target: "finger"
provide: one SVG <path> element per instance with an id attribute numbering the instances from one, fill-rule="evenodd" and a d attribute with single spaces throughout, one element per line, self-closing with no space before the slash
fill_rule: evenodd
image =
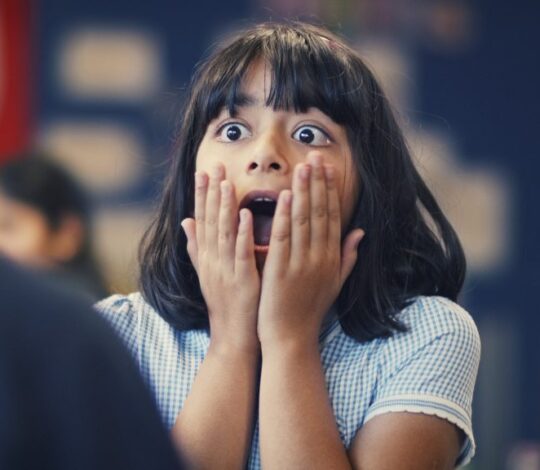
<path id="1" fill-rule="evenodd" d="M 352 271 L 357 259 L 357 253 L 359 244 L 366 233 L 361 229 L 355 229 L 347 235 L 343 243 L 340 276 L 340 286 L 341 288 Z"/>
<path id="2" fill-rule="evenodd" d="M 269 248 L 267 263 L 273 264 L 277 263 L 281 265 L 288 265 L 290 250 L 291 218 L 291 212 L 292 192 L 289 190 L 282 190 L 279 196 L 272 226 Z"/>
<path id="3" fill-rule="evenodd" d="M 310 241 L 310 197 L 309 193 L 311 166 L 304 164 L 300 164 L 295 167 L 293 178 L 292 190 L 294 195 L 292 203 L 291 212 L 292 216 L 291 223 L 291 252 L 303 259 L 305 254 L 309 247 Z"/>
<path id="4" fill-rule="evenodd" d="M 327 239 L 329 248 L 340 246 L 341 242 L 341 217 L 339 197 L 336 181 L 335 168 L 331 165 L 325 165 L 324 167 L 326 178 L 327 195 L 328 231 L 328 235 Z"/>
<path id="5" fill-rule="evenodd" d="M 207 174 L 203 172 L 195 172 L 195 205 L 194 212 L 196 224 L 196 233 L 198 249 L 204 249 L 205 241 L 206 198 L 207 194 L 208 178 Z"/>
<path id="6" fill-rule="evenodd" d="M 221 197 L 219 214 L 218 239 L 218 250 L 220 259 L 230 263 L 231 268 L 233 267 L 237 225 L 237 207 L 235 202 L 234 189 L 230 181 L 222 180 L 220 186 Z"/>
<path id="7" fill-rule="evenodd" d="M 196 221 L 192 218 L 186 218 L 180 223 L 185 233 L 187 240 L 187 251 L 191 261 L 197 272 L 198 270 L 198 255 L 197 250 L 196 227 Z"/>
<path id="8" fill-rule="evenodd" d="M 241 277 L 249 275 L 255 268 L 255 257 L 254 252 L 255 246 L 253 236 L 253 217 L 249 209 L 243 208 L 240 212 L 240 221 L 238 227 L 238 234 L 236 238 L 235 255 L 235 262 L 234 271 Z"/>
<path id="9" fill-rule="evenodd" d="M 209 179 L 206 201 L 206 212 L 205 235 L 205 249 L 209 254 L 217 257 L 218 253 L 218 232 L 219 210 L 221 194 L 220 188 L 220 184 L 223 179 L 223 165 L 216 165 L 213 169 Z"/>
<path id="10" fill-rule="evenodd" d="M 325 173 L 322 161 L 322 155 L 318 154 L 314 154 L 311 159 L 312 168 L 310 186 L 310 223 L 311 235 L 310 240 L 312 249 L 313 248 L 326 250 L 327 246 L 328 226 L 327 198 L 327 191 L 326 186 Z"/>

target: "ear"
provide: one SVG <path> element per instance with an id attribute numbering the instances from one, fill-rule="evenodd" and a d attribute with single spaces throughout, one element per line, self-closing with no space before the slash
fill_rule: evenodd
<path id="1" fill-rule="evenodd" d="M 67 214 L 62 217 L 59 227 L 54 232 L 52 236 L 50 250 L 51 256 L 54 260 L 60 263 L 64 263 L 68 262 L 76 256 L 80 250 L 83 244 L 85 236 L 83 224 L 80 218 L 73 214 Z"/>

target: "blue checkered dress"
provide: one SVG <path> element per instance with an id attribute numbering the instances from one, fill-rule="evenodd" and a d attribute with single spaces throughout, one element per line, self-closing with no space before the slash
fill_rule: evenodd
<path id="1" fill-rule="evenodd" d="M 477 329 L 469 314 L 456 304 L 442 297 L 418 297 L 414 303 L 400 313 L 399 317 L 409 328 L 409 332 L 396 334 L 392 337 L 361 343 L 345 335 L 337 321 L 331 322 L 323 331 L 320 339 L 321 357 L 331 402 L 343 444 L 348 448 L 361 425 L 378 415 L 390 412 L 412 412 L 438 416 L 458 426 L 466 436 L 458 461 L 463 466 L 474 456 L 475 446 L 471 423 L 471 404 L 480 355 L 480 341 Z M 114 295 L 98 303 L 96 307 L 118 332 L 137 360 L 142 374 L 154 393 L 165 424 L 171 429 L 189 393 L 198 370 L 208 349 L 209 339 L 207 332 L 199 330 L 177 331 L 161 318 L 138 292 L 127 296 Z M 257 428 L 254 433 L 248 469 L 261 468 Z"/>

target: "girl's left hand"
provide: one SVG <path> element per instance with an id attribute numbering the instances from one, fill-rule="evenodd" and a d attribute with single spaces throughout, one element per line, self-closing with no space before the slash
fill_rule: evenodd
<path id="1" fill-rule="evenodd" d="M 274 218 L 269 249 L 263 272 L 261 298 L 259 306 L 258 333 L 262 347 L 291 342 L 307 342 L 312 345 L 317 343 L 323 319 L 338 295 L 357 259 L 357 247 L 364 234 L 364 230 L 356 229 L 347 234 L 341 246 L 341 215 L 334 166 L 324 165 L 320 154 L 314 153 L 309 156 L 307 164 L 296 165 L 293 177 L 292 191 L 281 191 Z"/>

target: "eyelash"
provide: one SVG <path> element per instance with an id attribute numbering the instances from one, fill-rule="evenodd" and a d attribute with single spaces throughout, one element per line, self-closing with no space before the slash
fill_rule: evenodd
<path id="1" fill-rule="evenodd" d="M 318 145 L 321 146 L 330 143 L 334 142 L 333 139 L 328 132 L 318 126 L 311 124 L 304 124 L 299 126 L 293 131 L 292 136 L 298 133 L 301 129 L 306 128 L 311 128 L 316 130 L 323 134 L 323 136 L 329 141 L 324 144 Z M 218 127 L 215 132 L 216 137 L 221 137 L 222 133 L 227 127 L 235 125 L 248 131 L 249 133 L 249 130 L 245 124 L 235 121 L 230 122 L 226 122 Z M 295 139 L 299 142 L 305 145 L 313 145 L 310 143 L 306 143 Z M 234 141 L 224 139 L 225 142 L 229 143 Z M 242 140 L 241 138 L 237 140 Z"/>

